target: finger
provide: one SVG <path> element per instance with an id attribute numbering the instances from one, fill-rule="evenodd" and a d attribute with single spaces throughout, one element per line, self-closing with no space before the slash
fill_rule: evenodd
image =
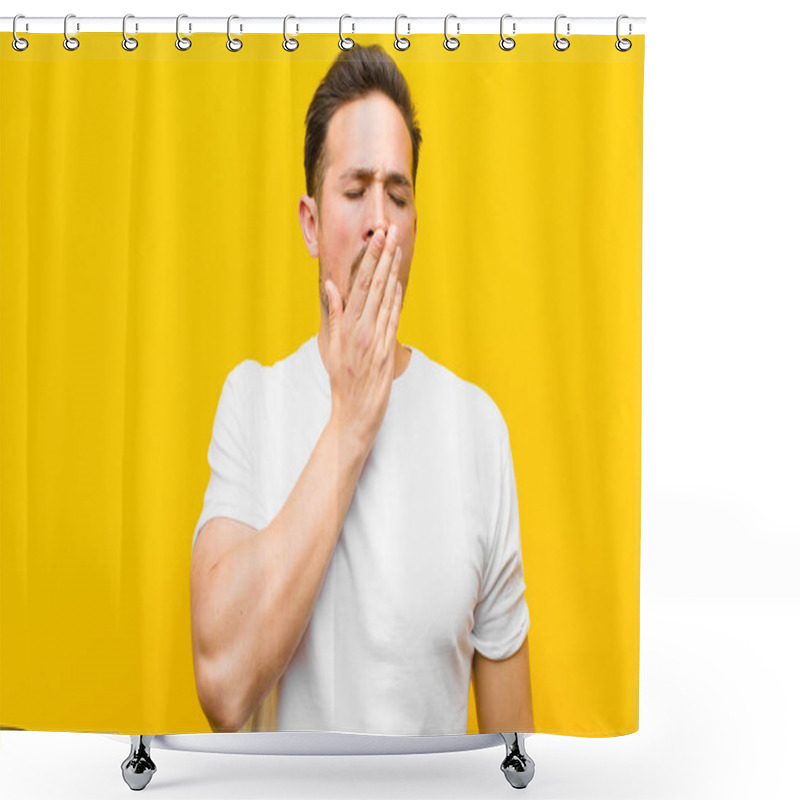
<path id="1" fill-rule="evenodd" d="M 402 305 L 402 285 L 398 282 L 395 289 L 395 296 L 391 315 L 386 333 L 385 345 L 387 349 L 386 352 L 391 352 L 390 348 L 394 348 L 398 328 L 401 305 Z"/>
<path id="2" fill-rule="evenodd" d="M 329 330 L 331 337 L 335 337 L 335 335 L 338 330 L 341 318 L 342 311 L 341 306 L 341 299 L 338 290 L 332 280 L 326 280 L 325 287 L 328 299 L 329 315 Z"/>
<path id="3" fill-rule="evenodd" d="M 387 287 L 388 279 L 398 248 L 396 228 L 391 227 L 380 260 L 374 273 L 368 297 L 361 317 L 374 324 Z"/>
<path id="4" fill-rule="evenodd" d="M 373 273 L 384 248 L 385 236 L 383 230 L 377 230 L 373 236 L 365 252 L 358 270 L 355 283 L 349 297 L 346 310 L 352 319 L 359 319 L 368 296 L 372 280 Z"/>
<path id="5" fill-rule="evenodd" d="M 380 341 L 385 341 L 386 328 L 389 322 L 391 314 L 395 293 L 395 287 L 398 281 L 400 264 L 402 259 L 402 249 L 398 246 L 395 251 L 395 254 L 386 287 L 383 296 L 376 324 L 376 334 Z"/>

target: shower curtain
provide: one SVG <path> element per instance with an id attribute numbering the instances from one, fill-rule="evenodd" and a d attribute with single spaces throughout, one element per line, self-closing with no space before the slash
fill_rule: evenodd
<path id="1" fill-rule="evenodd" d="M 259 432 L 235 428 L 246 418 L 274 432 L 284 423 L 266 414 L 265 394 L 244 398 L 246 378 L 265 388 L 302 351 L 322 393 L 331 391 L 317 345 L 325 288 L 298 216 L 304 176 L 305 114 L 316 89 L 339 54 L 339 35 L 303 34 L 295 52 L 284 51 L 281 35 L 244 35 L 241 51 L 229 52 L 225 33 L 194 34 L 190 50 L 177 49 L 174 34 L 141 34 L 136 51 L 122 49 L 118 33 L 86 33 L 73 53 L 56 34 L 27 35 L 31 46 L 17 53 L 8 32 L 0 35 L 1 285 L 0 725 L 52 731 L 176 734 L 212 730 L 199 697 L 193 660 L 190 579 L 194 533 L 210 497 L 232 470 L 254 469 Z M 628 734 L 638 729 L 640 508 L 642 111 L 644 36 L 620 53 L 612 36 L 575 36 L 561 53 L 548 35 L 518 35 L 513 51 L 499 49 L 497 35 L 466 35 L 454 52 L 442 47 L 442 36 L 425 34 L 399 52 L 391 35 L 355 36 L 358 46 L 380 45 L 406 79 L 422 136 L 415 187 L 401 186 L 416 206 L 416 239 L 396 335 L 410 364 L 392 387 L 383 427 L 416 369 L 442 378 L 414 399 L 421 417 L 465 394 L 478 409 L 459 430 L 453 458 L 427 488 L 431 504 L 468 479 L 492 481 L 488 498 L 461 495 L 455 514 L 431 528 L 410 556 L 395 548 L 391 579 L 374 551 L 370 575 L 359 574 L 355 516 L 372 500 L 375 514 L 426 514 L 419 497 L 390 498 L 358 485 L 319 597 L 344 613 L 323 622 L 317 656 L 328 657 L 334 700 L 339 679 L 391 693 L 351 649 L 382 636 L 413 684 L 439 674 L 430 657 L 452 662 L 476 645 L 490 660 L 510 657 L 509 649 L 483 645 L 476 626 L 503 625 L 478 607 L 489 595 L 517 592 L 514 615 L 497 635 L 515 648 L 526 634 L 534 732 L 594 737 Z M 275 729 L 281 683 L 266 694 L 242 730 Z M 259 530 L 279 509 L 251 494 L 238 521 Z M 474 685 L 468 678 L 463 690 L 467 733 L 479 733 Z M 476 627 L 460 638 L 442 632 L 455 607 Z M 369 607 L 377 633 L 345 612 Z M 447 587 L 433 604 L 406 617 L 407 607 L 436 597 L 435 586 Z M 390 713 L 369 732 L 399 733 Z M 411 424 L 406 437 L 423 454 L 428 443 Z M 372 596 L 351 608 L 344 598 L 366 587 Z M 286 389 L 268 408 L 300 400 Z M 423 733 L 454 733 L 433 719 Z M 405 466 L 411 475 L 426 469 L 424 460 Z M 415 706 L 414 691 L 392 702 Z M 438 639 L 422 646 L 429 624 Z M 297 480 L 297 463 L 280 476 Z M 306 654 L 307 634 L 292 658 Z"/>

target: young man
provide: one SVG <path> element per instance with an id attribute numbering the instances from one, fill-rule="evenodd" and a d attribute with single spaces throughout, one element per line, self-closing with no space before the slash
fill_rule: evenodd
<path id="1" fill-rule="evenodd" d="M 209 450 L 211 476 L 194 539 L 191 584 L 193 658 L 199 699 L 213 730 L 321 730 L 402 735 L 465 734 L 472 671 L 481 732 L 533 731 L 527 641 L 529 618 L 525 601 L 515 483 L 507 427 L 489 395 L 395 339 L 416 237 L 415 182 L 421 137 L 405 80 L 388 54 L 376 46 L 342 52 L 318 88 L 306 115 L 305 160 L 307 191 L 300 199 L 299 218 L 308 251 L 319 260 L 320 332 L 271 368 L 246 360 L 230 372 L 222 391 Z M 267 720 L 266 698 L 277 699 L 277 720 Z"/>

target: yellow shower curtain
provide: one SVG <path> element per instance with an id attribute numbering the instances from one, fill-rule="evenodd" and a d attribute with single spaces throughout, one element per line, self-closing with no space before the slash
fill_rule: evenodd
<path id="1" fill-rule="evenodd" d="M 338 35 L 305 34 L 296 53 L 284 52 L 281 35 L 246 35 L 241 53 L 227 51 L 225 34 L 194 34 L 190 51 L 179 52 L 172 34 L 141 34 L 137 51 L 125 52 L 116 33 L 84 34 L 78 51 L 67 52 L 61 35 L 29 35 L 28 51 L 16 52 L 5 32 L 0 35 L 1 286 L 0 725 L 27 729 L 162 734 L 210 731 L 195 691 L 190 632 L 189 581 L 192 535 L 210 473 L 206 453 L 225 375 L 245 358 L 269 365 L 297 349 L 320 327 L 316 264 L 304 246 L 296 211 L 302 191 L 304 115 L 314 89 L 338 53 Z M 500 50 L 497 35 L 465 35 L 454 53 L 442 48 L 442 36 L 413 35 L 410 50 L 397 52 L 391 36 L 364 36 L 357 43 L 383 45 L 408 80 L 423 134 L 417 183 L 418 236 L 398 338 L 488 392 L 506 419 L 514 459 L 530 630 L 529 649 L 535 732 L 585 736 L 618 736 L 638 729 L 640 482 L 642 109 L 644 36 L 633 36 L 630 52 L 617 51 L 614 36 L 572 36 L 568 51 L 556 52 L 551 35 L 518 35 L 514 51 Z M 468 733 L 479 732 L 471 699 Z"/>

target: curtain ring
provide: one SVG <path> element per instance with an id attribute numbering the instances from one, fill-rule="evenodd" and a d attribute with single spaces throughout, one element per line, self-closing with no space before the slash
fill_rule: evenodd
<path id="1" fill-rule="evenodd" d="M 506 37 L 504 34 L 504 20 L 513 16 L 510 14 L 503 14 L 500 20 L 500 40 L 499 45 L 502 50 L 507 51 L 512 50 L 515 46 L 515 40 L 511 37 Z M 512 32 L 515 32 L 515 23 L 512 23 Z"/>
<path id="2" fill-rule="evenodd" d="M 340 35 L 339 46 L 341 50 L 350 50 L 356 45 L 352 38 L 343 36 L 343 20 L 347 18 L 352 19 L 351 15 L 345 14 L 340 17 L 339 24 L 339 37 Z"/>
<path id="3" fill-rule="evenodd" d="M 450 37 L 448 33 L 448 22 L 450 18 L 457 18 L 457 14 L 449 14 L 445 17 L 444 24 L 444 35 L 445 37 L 443 45 L 449 52 L 458 49 L 460 42 L 457 37 Z M 457 34 L 460 28 L 460 23 L 457 22 Z"/>
<path id="4" fill-rule="evenodd" d="M 123 17 L 122 28 L 123 39 L 121 45 L 126 51 L 132 51 L 137 49 L 138 45 L 138 39 L 127 36 L 126 25 L 128 18 L 134 18 L 134 14 L 127 14 Z"/>
<path id="5" fill-rule="evenodd" d="M 288 52 L 293 52 L 299 48 L 299 39 L 289 36 L 287 32 L 287 23 L 289 19 L 296 19 L 296 17 L 292 15 L 288 15 L 284 17 L 283 32 L 284 40 L 282 44 L 283 48 Z"/>
<path id="6" fill-rule="evenodd" d="M 14 16 L 12 24 L 12 32 L 13 36 L 12 47 L 17 51 L 21 52 L 27 49 L 29 42 L 25 39 L 17 36 L 16 29 L 17 20 L 21 18 L 25 18 L 23 14 L 19 14 Z"/>
<path id="7" fill-rule="evenodd" d="M 241 50 L 243 46 L 243 43 L 241 39 L 231 36 L 231 23 L 232 19 L 239 19 L 239 15 L 229 15 L 227 23 L 227 39 L 226 47 L 231 52 L 237 52 Z"/>
<path id="8" fill-rule="evenodd" d="M 555 37 L 554 46 L 556 50 L 562 52 L 568 49 L 570 45 L 570 43 L 568 39 L 559 36 L 558 31 L 558 20 L 562 18 L 567 18 L 567 15 L 563 14 L 558 14 L 555 19 L 554 30 Z M 567 36 L 570 32 L 570 24 L 568 21 L 567 26 Z"/>
<path id="9" fill-rule="evenodd" d="M 182 51 L 188 50 L 192 44 L 190 39 L 182 35 L 180 31 L 180 20 L 183 18 L 188 18 L 188 14 L 179 14 L 176 20 L 176 48 Z M 189 28 L 191 33 L 191 22 Z"/>
<path id="10" fill-rule="evenodd" d="M 395 36 L 394 47 L 399 51 L 406 51 L 411 45 L 410 39 L 404 37 L 400 37 L 398 31 L 398 23 L 401 18 L 407 19 L 406 15 L 402 14 L 395 17 Z M 410 34 L 410 24 L 407 23 L 408 31 Z"/>
<path id="11" fill-rule="evenodd" d="M 617 18 L 616 25 L 616 34 L 617 40 L 615 44 L 616 49 L 621 52 L 626 52 L 631 49 L 632 43 L 630 39 L 620 37 L 620 20 L 630 18 L 626 15 L 621 15 Z"/>
<path id="12" fill-rule="evenodd" d="M 69 36 L 67 30 L 69 18 L 75 18 L 76 14 L 66 14 L 64 21 L 64 40 L 63 44 L 64 48 L 70 51 L 76 50 L 79 46 L 79 41 L 77 38 Z M 79 30 L 78 26 L 77 30 Z"/>

